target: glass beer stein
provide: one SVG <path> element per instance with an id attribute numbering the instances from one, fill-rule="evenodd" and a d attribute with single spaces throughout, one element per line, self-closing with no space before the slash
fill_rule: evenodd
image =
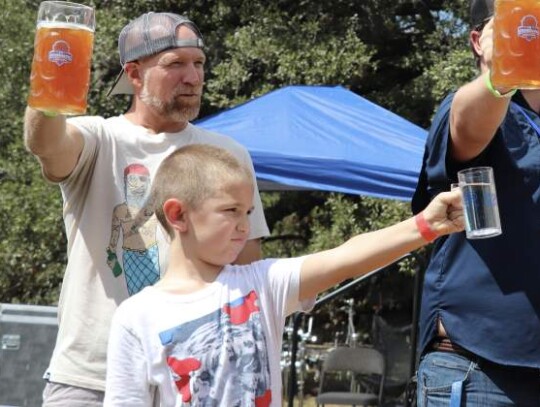
<path id="1" fill-rule="evenodd" d="M 38 110 L 69 115 L 86 113 L 87 97 L 90 79 L 90 71 L 95 23 L 94 10 L 88 6 L 62 1 L 43 1 L 39 7 L 30 82 L 30 92 L 28 100 L 28 105 Z"/>
<path id="2" fill-rule="evenodd" d="M 540 88 L 540 0 L 495 0 L 493 51 L 493 58 L 491 70 L 491 81 L 495 87 L 514 88 Z"/>

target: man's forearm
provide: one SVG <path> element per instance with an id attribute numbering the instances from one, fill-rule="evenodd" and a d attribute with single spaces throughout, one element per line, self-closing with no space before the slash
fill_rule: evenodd
<path id="1" fill-rule="evenodd" d="M 502 123 L 507 112 L 510 101 L 510 98 L 495 97 L 489 90 L 485 83 L 488 72 L 484 72 L 478 78 L 459 89 L 454 98 L 451 109 L 450 124 L 450 134 L 452 142 L 452 153 L 454 158 L 461 161 L 465 161 L 473 158 L 480 154 L 491 141 L 499 127 Z"/>
<path id="2" fill-rule="evenodd" d="M 52 151 L 58 151 L 66 136 L 66 119 L 64 115 L 58 115 L 54 117 L 48 117 L 41 112 L 28 106 L 25 113 L 24 128 L 24 139 L 26 148 L 32 153 L 40 157 L 50 155 Z"/>
<path id="3" fill-rule="evenodd" d="M 39 159 L 45 175 L 48 178 L 55 181 L 59 181 L 66 178 L 72 172 L 76 165 L 84 145 L 84 140 L 80 131 L 73 126 L 69 126 L 66 122 L 65 116 L 61 115 L 53 117 L 48 117 L 41 112 L 31 108 L 27 107 L 25 115 L 25 122 L 24 135 L 26 148 Z"/>

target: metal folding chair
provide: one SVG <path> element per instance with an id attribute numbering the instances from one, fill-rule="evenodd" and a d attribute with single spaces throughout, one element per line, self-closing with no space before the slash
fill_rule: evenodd
<path id="1" fill-rule="evenodd" d="M 378 314 L 373 316 L 372 332 L 373 346 L 377 349 L 384 355 L 386 364 L 386 374 L 384 392 L 386 403 L 388 403 L 392 400 L 400 400 L 404 398 L 407 385 L 410 379 L 410 370 L 412 350 L 410 337 L 411 333 L 411 325 L 397 326 L 392 326 Z"/>
<path id="2" fill-rule="evenodd" d="M 366 347 L 337 347 L 329 352 L 324 361 L 322 368 L 319 389 L 319 393 L 317 397 L 317 406 L 323 406 L 327 404 L 347 405 L 356 406 L 382 406 L 383 402 L 383 392 L 385 377 L 385 361 L 383 356 L 377 349 Z M 334 391 L 327 389 L 328 376 L 338 372 L 350 372 L 357 383 L 355 386 L 348 391 Z M 362 381 L 357 377 L 363 375 L 371 377 L 369 378 L 377 377 L 376 386 L 372 389 L 359 388 Z"/>

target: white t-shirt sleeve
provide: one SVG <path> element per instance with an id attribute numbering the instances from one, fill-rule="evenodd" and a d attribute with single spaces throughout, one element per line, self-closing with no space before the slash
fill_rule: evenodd
<path id="1" fill-rule="evenodd" d="M 78 184 L 86 185 L 87 181 L 92 177 L 100 145 L 99 141 L 101 137 L 103 118 L 96 116 L 78 116 L 80 117 L 68 118 L 67 123 L 76 127 L 82 134 L 84 141 L 84 145 L 76 165 L 72 172 L 61 184 L 73 188 Z"/>
<path id="2" fill-rule="evenodd" d="M 121 306 L 114 315 L 109 338 L 107 360 L 107 371 L 104 407 L 124 406 L 137 407 L 152 407 L 154 402 L 153 397 L 156 389 L 148 382 L 148 372 L 146 359 L 140 339 L 126 325 L 123 310 Z"/>
<path id="3" fill-rule="evenodd" d="M 267 269 L 261 273 L 255 272 L 255 275 L 266 276 L 269 292 L 274 299 L 275 313 L 286 316 L 298 311 L 309 312 L 315 303 L 315 298 L 304 301 L 299 300 L 301 265 L 306 257 L 296 257 L 298 258 L 278 259 L 273 259 L 265 260 L 255 263 L 259 267 Z"/>

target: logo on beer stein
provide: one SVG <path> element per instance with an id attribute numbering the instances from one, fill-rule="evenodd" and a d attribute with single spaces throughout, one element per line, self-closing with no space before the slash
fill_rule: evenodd
<path id="1" fill-rule="evenodd" d="M 48 57 L 49 61 L 61 66 L 68 63 L 72 62 L 73 57 L 72 56 L 69 45 L 66 41 L 60 40 L 54 43 L 50 52 L 49 50 Z"/>
<path id="2" fill-rule="evenodd" d="M 518 37 L 522 38 L 530 42 L 533 40 L 538 39 L 539 35 L 538 22 L 534 15 L 528 15 L 523 17 L 521 21 L 521 25 L 519 26 L 517 31 Z"/>

